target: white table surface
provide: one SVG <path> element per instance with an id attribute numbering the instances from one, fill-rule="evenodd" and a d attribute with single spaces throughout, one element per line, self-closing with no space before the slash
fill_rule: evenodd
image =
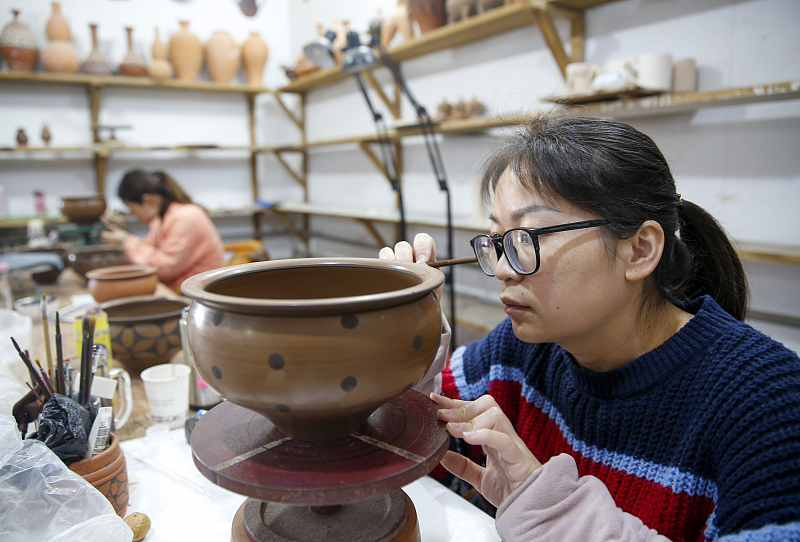
<path id="1" fill-rule="evenodd" d="M 226 542 L 230 540 L 233 516 L 247 498 L 214 485 L 196 469 L 183 429 L 150 432 L 147 437 L 120 442 L 126 457 L 130 500 L 126 514 L 141 512 L 150 516 L 152 527 L 143 542 L 173 542 L 177 540 Z M 500 542 L 492 518 L 431 478 L 426 476 L 402 488 L 414 502 L 419 520 L 422 542 Z"/>

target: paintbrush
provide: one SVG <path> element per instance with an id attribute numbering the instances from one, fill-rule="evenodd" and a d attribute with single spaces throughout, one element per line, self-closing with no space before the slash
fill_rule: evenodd
<path id="1" fill-rule="evenodd" d="M 463 264 L 468 263 L 472 263 L 477 262 L 477 257 L 468 257 L 466 258 L 450 259 L 446 260 L 431 262 L 426 265 L 436 268 Z"/>
<path id="2" fill-rule="evenodd" d="M 88 313 L 83 316 L 82 323 L 82 340 L 81 363 L 81 373 L 79 394 L 80 404 L 83 405 L 89 402 L 92 379 L 92 372 L 91 368 L 92 362 L 92 355 L 93 337 L 96 318 L 93 313 Z"/>
<path id="3" fill-rule="evenodd" d="M 63 357 L 62 342 L 60 328 L 59 313 L 56 311 L 55 334 L 56 358 L 56 383 L 57 392 L 63 395 L 69 395 L 66 386 L 65 388 L 64 370 Z"/>
<path id="4" fill-rule="evenodd" d="M 49 399 L 49 393 L 46 385 L 37 371 L 33 364 L 25 353 L 21 349 L 13 337 L 10 337 L 20 357 L 28 369 L 32 379 L 36 385 L 37 385 L 41 388 L 42 392 L 45 396 L 45 399 Z"/>
<path id="5" fill-rule="evenodd" d="M 48 371 L 52 372 L 53 368 L 53 364 L 49 339 L 49 327 L 47 313 L 47 296 L 42 293 L 40 304 L 45 345 L 47 366 Z"/>

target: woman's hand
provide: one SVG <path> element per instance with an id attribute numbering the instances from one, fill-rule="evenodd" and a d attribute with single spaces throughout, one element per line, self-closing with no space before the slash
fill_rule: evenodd
<path id="1" fill-rule="evenodd" d="M 100 238 L 103 243 L 110 244 L 122 244 L 131 234 L 125 230 L 109 223 L 104 226 L 107 228 L 100 232 Z"/>
<path id="2" fill-rule="evenodd" d="M 396 244 L 394 250 L 389 247 L 382 248 L 379 253 L 379 258 L 382 259 L 422 263 L 431 262 L 436 260 L 436 252 L 434 240 L 429 234 L 421 233 L 415 236 L 413 248 L 407 241 L 402 241 Z"/>
<path id="3" fill-rule="evenodd" d="M 508 496 L 528 479 L 535 470 L 542 466 L 515 431 L 510 421 L 491 396 L 485 395 L 474 401 L 455 400 L 433 393 L 430 397 L 442 408 L 438 412 L 439 419 L 447 422 L 447 430 L 452 436 L 460 438 L 473 445 L 481 445 L 487 457 L 486 468 L 482 467 L 465 457 L 449 450 L 441 462 L 446 469 L 473 486 L 494 506 L 499 507 Z"/>

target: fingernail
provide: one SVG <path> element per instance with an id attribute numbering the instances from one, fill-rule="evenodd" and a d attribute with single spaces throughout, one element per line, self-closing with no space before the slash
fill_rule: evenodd
<path id="1" fill-rule="evenodd" d="M 428 258 L 429 257 L 425 254 L 421 254 L 417 256 L 417 263 L 423 263 L 427 262 Z"/>
<path id="2" fill-rule="evenodd" d="M 448 424 L 451 428 L 456 429 L 461 429 L 463 428 L 463 424 L 462 423 L 452 422 Z"/>
<path id="3" fill-rule="evenodd" d="M 477 434 L 477 432 L 473 431 L 463 432 L 464 437 L 471 438 L 476 436 Z"/>
<path id="4" fill-rule="evenodd" d="M 450 409 L 439 409 L 439 411 L 438 412 L 444 415 L 448 415 L 452 413 L 452 410 Z"/>

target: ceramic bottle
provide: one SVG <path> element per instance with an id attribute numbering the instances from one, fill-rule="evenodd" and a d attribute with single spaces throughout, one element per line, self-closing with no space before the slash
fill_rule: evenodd
<path id="1" fill-rule="evenodd" d="M 29 28 L 18 21 L 19 10 L 12 10 L 14 18 L 12 22 L 5 26 L 0 35 L 0 54 L 6 62 L 12 71 L 21 71 L 28 72 L 32 71 L 34 65 L 38 54 L 38 49 L 35 38 Z"/>
<path id="2" fill-rule="evenodd" d="M 447 15 L 445 7 L 445 0 L 408 0 L 409 11 L 412 19 L 418 23 L 422 34 L 446 24 L 447 20 Z"/>
<path id="3" fill-rule="evenodd" d="M 81 65 L 77 51 L 71 42 L 71 32 L 67 23 L 63 16 L 58 2 L 52 2 L 53 14 L 46 24 L 46 33 L 50 41 L 43 51 L 41 59 L 42 64 L 47 71 L 59 73 L 76 73 Z"/>
<path id="4" fill-rule="evenodd" d="M 100 75 L 107 75 L 111 74 L 112 70 L 111 64 L 99 47 L 97 30 L 98 24 L 89 24 L 92 36 L 93 49 L 83 64 L 82 71 L 89 74 Z"/>
<path id="5" fill-rule="evenodd" d="M 215 31 L 207 42 L 205 50 L 206 52 L 205 57 L 207 69 L 210 77 L 213 81 L 220 83 L 229 84 L 238 72 L 241 65 L 241 52 L 238 45 L 226 31 Z"/>
<path id="6" fill-rule="evenodd" d="M 259 36 L 258 32 L 253 31 L 242 46 L 242 58 L 249 86 L 262 86 L 262 76 L 269 54 L 269 48 L 265 41 Z"/>
<path id="7" fill-rule="evenodd" d="M 160 39 L 158 28 L 155 28 L 155 39 L 152 46 L 152 56 L 153 60 L 148 69 L 150 77 L 158 81 L 167 80 L 172 78 L 174 74 L 173 68 L 167 59 L 167 54 L 166 47 Z"/>
<path id="8" fill-rule="evenodd" d="M 60 2 L 52 2 L 52 6 L 53 12 L 51 16 L 47 21 L 45 30 L 49 41 L 58 40 L 71 41 L 71 32 L 67 22 L 61 13 Z"/>
<path id="9" fill-rule="evenodd" d="M 203 62 L 203 47 L 199 39 L 188 30 L 188 21 L 180 21 L 181 29 L 170 38 L 169 45 L 170 58 L 176 73 L 178 80 L 195 82 L 202 68 Z"/>
<path id="10" fill-rule="evenodd" d="M 128 52 L 119 67 L 119 74 L 127 76 L 143 76 L 147 74 L 147 69 L 143 59 L 134 50 L 132 35 L 132 27 L 126 27 L 128 46 Z"/>

